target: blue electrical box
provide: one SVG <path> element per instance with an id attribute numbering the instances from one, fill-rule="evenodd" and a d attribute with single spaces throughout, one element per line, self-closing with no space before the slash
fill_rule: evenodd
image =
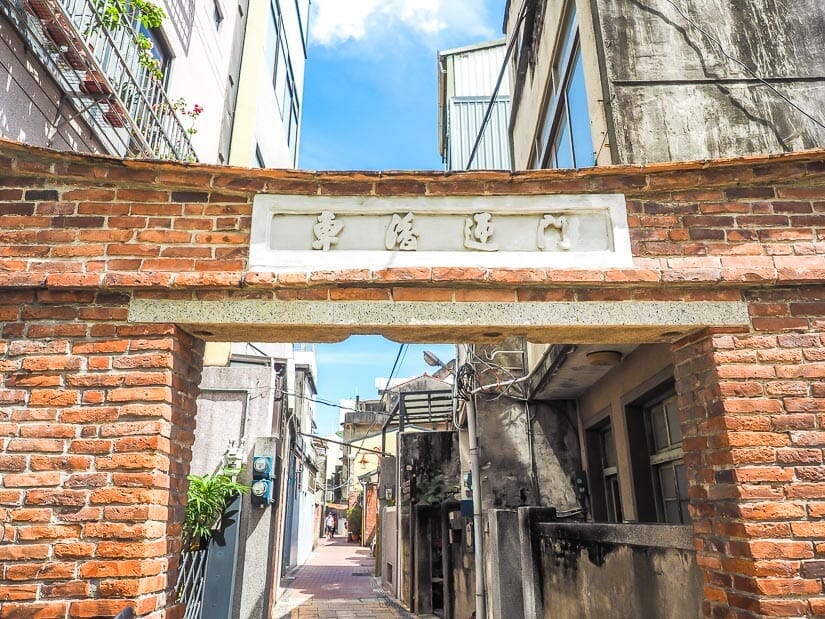
<path id="1" fill-rule="evenodd" d="M 472 500 L 460 500 L 460 513 L 461 517 L 466 518 L 473 518 L 474 515 L 473 502 Z"/>
<path id="2" fill-rule="evenodd" d="M 256 456 L 253 458 L 252 471 L 251 501 L 255 505 L 265 507 L 273 502 L 273 484 L 272 480 L 273 476 L 274 461 L 271 456 Z"/>

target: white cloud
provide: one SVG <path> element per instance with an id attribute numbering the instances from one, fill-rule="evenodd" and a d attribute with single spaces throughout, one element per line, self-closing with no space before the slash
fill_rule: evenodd
<path id="1" fill-rule="evenodd" d="M 432 36 L 448 31 L 457 34 L 487 38 L 497 36 L 486 24 L 487 10 L 484 3 L 477 0 L 317 0 L 313 3 L 314 13 L 311 23 L 311 36 L 316 43 L 326 46 L 334 46 L 350 41 L 363 41 L 381 37 L 401 30 L 424 36 Z"/>

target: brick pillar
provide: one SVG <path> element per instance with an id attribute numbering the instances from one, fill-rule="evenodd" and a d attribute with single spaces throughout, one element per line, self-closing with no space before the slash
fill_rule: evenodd
<path id="1" fill-rule="evenodd" d="M 190 449 L 193 439 L 196 389 L 199 382 L 202 343 L 172 325 L 134 325 L 126 322 L 128 297 L 122 294 L 66 291 L 0 291 L 0 395 L 0 518 L 5 524 L 5 539 L 0 544 L 0 615 L 4 617 L 110 617 L 130 603 L 140 616 L 156 618 L 179 615 L 173 604 Z"/>
<path id="2" fill-rule="evenodd" d="M 683 445 L 689 475 L 691 506 L 697 540 L 698 561 L 705 573 L 704 613 L 709 617 L 760 617 L 825 615 L 822 579 L 825 575 L 825 467 L 822 460 L 825 443 L 825 318 L 825 289 L 811 290 L 766 290 L 748 299 L 753 328 L 751 333 L 731 334 L 705 333 L 675 346 L 675 371 L 685 439 Z"/>

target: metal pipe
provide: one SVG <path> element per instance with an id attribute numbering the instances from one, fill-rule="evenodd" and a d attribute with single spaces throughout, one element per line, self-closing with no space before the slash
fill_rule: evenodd
<path id="1" fill-rule="evenodd" d="M 473 518 L 475 561 L 475 595 L 476 619 L 486 619 L 486 600 L 484 562 L 484 551 L 481 494 L 481 480 L 477 434 L 476 411 L 474 397 L 467 400 L 467 414 L 469 447 L 472 483 Z"/>
<path id="2" fill-rule="evenodd" d="M 472 395 L 466 402 L 468 442 L 472 483 L 473 523 L 475 579 L 475 619 L 486 619 L 486 597 L 484 559 L 484 550 L 482 508 L 481 475 L 479 456 L 478 431 L 475 401 L 476 390 L 472 390 Z M 465 344 L 458 347 L 458 365 L 465 363 L 472 357 L 469 349 L 469 345 Z"/>

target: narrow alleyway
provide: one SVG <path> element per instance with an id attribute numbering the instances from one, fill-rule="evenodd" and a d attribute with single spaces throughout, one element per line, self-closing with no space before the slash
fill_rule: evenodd
<path id="1" fill-rule="evenodd" d="M 369 549 L 350 543 L 339 537 L 331 541 L 319 540 L 315 551 L 305 565 L 298 569 L 286 583 L 286 590 L 275 608 L 274 617 L 302 619 L 327 618 L 388 619 L 413 617 L 390 602 L 374 576 L 374 561 Z"/>

